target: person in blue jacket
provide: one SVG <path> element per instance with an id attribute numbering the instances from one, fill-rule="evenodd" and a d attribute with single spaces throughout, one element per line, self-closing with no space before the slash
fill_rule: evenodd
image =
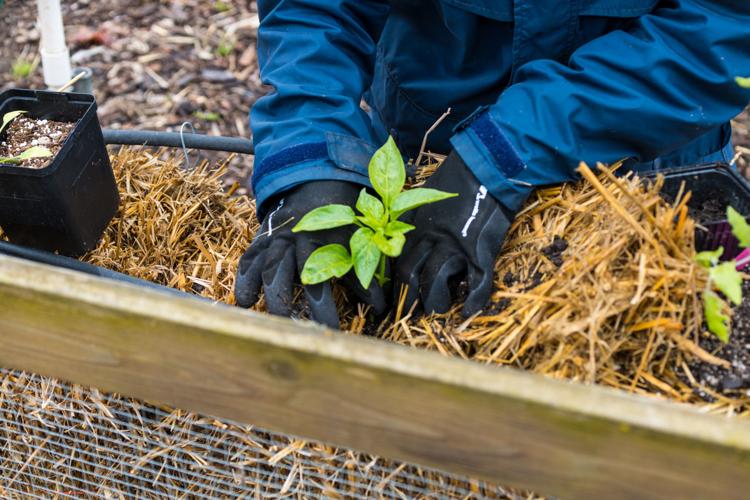
<path id="1" fill-rule="evenodd" d="M 611 163 L 625 158 L 629 167 L 637 171 L 731 159 L 730 121 L 750 100 L 750 92 L 737 86 L 735 77 L 750 70 L 750 1 L 707 0 L 258 0 L 259 15 L 258 54 L 262 80 L 274 88 L 250 112 L 256 155 L 252 181 L 262 227 L 239 266 L 235 294 L 240 307 L 255 304 L 262 288 L 270 313 L 289 315 L 294 284 L 310 251 L 326 243 L 347 243 L 352 229 L 291 233 L 292 223 L 317 206 L 330 203 L 354 204 L 361 186 L 368 186 L 367 164 L 374 151 L 392 135 L 406 157 L 415 158 L 425 131 L 450 107 L 453 112 L 430 137 L 429 149 L 449 156 L 427 185 L 459 194 L 457 198 L 418 208 L 414 216 L 416 226 L 392 272 L 395 286 L 409 285 L 407 306 L 419 299 L 425 311 L 445 312 L 452 303 L 449 279 L 466 280 L 470 289 L 462 310 L 467 317 L 485 308 L 493 288 L 493 265 L 511 220 L 535 187 L 573 180 L 579 161 Z M 305 287 L 313 319 L 332 326 L 339 326 L 330 284 Z M 379 312 L 385 309 L 384 293 L 375 283 L 365 291 L 348 275 L 343 281 L 356 296 Z"/>

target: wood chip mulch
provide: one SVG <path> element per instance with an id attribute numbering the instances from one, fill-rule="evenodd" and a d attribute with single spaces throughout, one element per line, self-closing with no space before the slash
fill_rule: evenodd
<path id="1" fill-rule="evenodd" d="M 159 2 L 148 0 L 76 0 L 62 3 L 66 32 L 74 66 L 87 66 L 93 70 L 95 94 L 99 105 L 99 117 L 103 127 L 127 129 L 133 128 L 178 131 L 184 122 L 190 122 L 198 133 L 249 137 L 248 112 L 257 99 L 269 91 L 260 82 L 256 55 L 257 9 L 254 0 L 227 0 L 220 2 L 192 0 L 174 0 Z M 36 26 L 36 7 L 23 0 L 6 0 L 0 12 L 0 91 L 11 87 L 44 88 L 41 67 L 38 63 L 28 78 L 14 78 L 12 67 L 19 60 L 34 62 L 38 52 L 39 32 Z M 227 178 L 229 184 L 239 180 L 241 194 L 247 193 L 246 182 L 252 168 L 252 156 L 238 156 L 228 165 Z M 193 166 L 206 158 L 213 163 L 224 161 L 230 154 L 190 151 Z"/>

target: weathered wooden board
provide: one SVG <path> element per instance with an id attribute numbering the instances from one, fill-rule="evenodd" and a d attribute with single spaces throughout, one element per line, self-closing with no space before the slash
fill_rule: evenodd
<path id="1" fill-rule="evenodd" d="M 609 390 L 553 380 L 513 370 L 489 367 L 325 330 L 314 325 L 273 318 L 0 256 L 0 365 L 35 372 L 132 396 L 240 421 L 385 456 L 560 496 L 595 498 L 669 497 L 744 498 L 750 490 L 750 422 L 706 415 L 686 407 Z"/>

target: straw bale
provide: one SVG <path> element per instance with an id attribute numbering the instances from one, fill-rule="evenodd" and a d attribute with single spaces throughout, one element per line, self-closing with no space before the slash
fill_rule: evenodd
<path id="1" fill-rule="evenodd" d="M 467 321 L 459 316 L 460 304 L 444 315 L 396 317 L 394 322 L 380 326 L 379 335 L 389 340 L 485 363 L 513 366 L 550 376 L 609 386 L 641 394 L 698 404 L 711 411 L 747 415 L 750 410 L 749 394 L 721 395 L 709 390 L 711 402 L 702 398 L 708 393 L 695 380 L 688 367 L 693 358 L 725 367 L 728 363 L 701 348 L 700 338 L 706 335 L 699 292 L 705 288 L 706 272 L 694 262 L 696 224 L 688 215 L 686 206 L 690 193 L 683 193 L 672 205 L 659 196 L 662 180 L 646 183 L 632 174 L 616 177 L 613 170 L 599 165 L 596 172 L 581 164 L 582 181 L 538 190 L 515 220 L 495 268 L 495 291 L 488 309 Z"/>
<path id="2" fill-rule="evenodd" d="M 84 258 L 89 263 L 227 303 L 233 304 L 233 288 L 237 262 L 246 249 L 258 227 L 255 217 L 254 203 L 245 196 L 234 196 L 236 184 L 224 191 L 221 180 L 231 158 L 214 168 L 205 162 L 190 170 L 185 170 L 181 161 L 165 155 L 163 151 L 154 153 L 146 150 L 124 148 L 111 158 L 122 199 L 120 210 L 108 228 L 98 247 Z"/>

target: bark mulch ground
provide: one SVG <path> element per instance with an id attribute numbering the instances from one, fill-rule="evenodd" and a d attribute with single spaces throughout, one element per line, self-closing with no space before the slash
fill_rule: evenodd
<path id="1" fill-rule="evenodd" d="M 244 0 L 207 1 L 197 0 L 174 0 L 159 2 L 148 0 L 78 0 L 62 3 L 66 32 L 74 65 L 92 67 L 100 121 L 107 128 L 135 128 L 177 131 L 184 122 L 190 122 L 198 133 L 230 135 L 249 137 L 248 112 L 257 99 L 267 91 L 259 81 L 256 56 L 257 16 L 255 2 Z M 6 0 L 0 15 L 0 90 L 12 87 L 44 88 L 41 68 L 38 63 L 39 32 L 35 25 L 36 7 L 26 0 Z M 241 156 L 231 162 L 228 173 L 229 181 L 246 179 L 252 167 L 252 157 Z M 229 156 L 219 153 L 190 152 L 191 163 L 196 164 L 200 157 L 215 161 Z M 24 65 L 32 69 L 27 77 L 22 70 Z"/>

